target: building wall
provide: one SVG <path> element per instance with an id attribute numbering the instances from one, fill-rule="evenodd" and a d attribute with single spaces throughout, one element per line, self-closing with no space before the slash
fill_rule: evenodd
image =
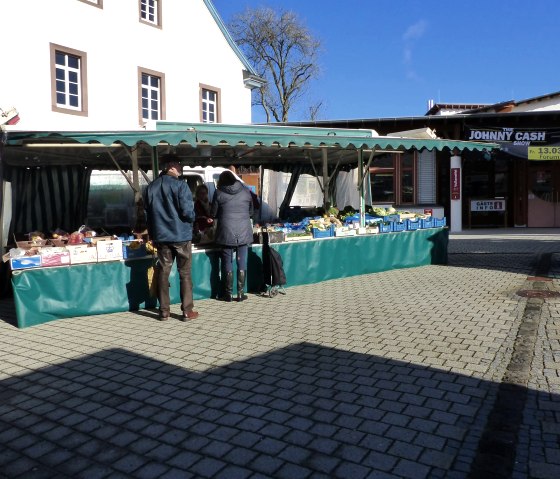
<path id="1" fill-rule="evenodd" d="M 138 66 L 165 74 L 166 121 L 200 122 L 199 84 L 205 84 L 219 89 L 221 94 L 221 121 L 225 123 L 251 123 L 251 92 L 243 83 L 244 65 L 227 41 L 203 0 L 162 0 L 162 28 L 140 23 L 139 0 L 104 0 L 102 9 L 79 0 L 3 0 L 0 4 L 0 22 L 3 40 L 2 59 L 3 66 L 0 78 L 0 108 L 17 107 L 21 120 L 12 130 L 91 130 L 136 129 L 140 128 L 138 98 Z M 80 116 L 52 111 L 50 43 L 87 53 L 88 116 Z"/>
<path id="2" fill-rule="evenodd" d="M 513 112 L 524 112 L 547 111 L 556 111 L 560 110 L 560 96 L 555 96 L 548 99 L 543 99 L 532 102 L 524 103 L 519 104 L 514 107 Z"/>

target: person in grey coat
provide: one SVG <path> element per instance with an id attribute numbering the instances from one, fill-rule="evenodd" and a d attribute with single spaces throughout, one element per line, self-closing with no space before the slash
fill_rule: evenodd
<path id="1" fill-rule="evenodd" d="M 235 177 L 231 171 L 227 170 L 220 174 L 216 190 L 212 201 L 211 214 L 217 221 L 215 236 L 215 243 L 222 247 L 221 257 L 222 261 L 222 278 L 224 282 L 225 295 L 223 299 L 231 302 L 233 289 L 233 256 L 235 250 L 237 265 L 237 300 L 242 301 L 248 298 L 244 293 L 247 265 L 248 245 L 253 242 L 253 233 L 251 219 L 253 212 L 253 199 L 249 189 Z"/>

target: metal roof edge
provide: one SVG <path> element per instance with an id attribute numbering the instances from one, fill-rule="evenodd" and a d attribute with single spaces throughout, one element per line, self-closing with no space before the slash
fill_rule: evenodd
<path id="1" fill-rule="evenodd" d="M 155 121 L 155 127 L 156 131 L 180 131 L 189 130 L 203 132 L 253 133 L 260 134 L 268 134 L 273 133 L 280 134 L 303 135 L 336 136 L 348 136 L 369 138 L 379 136 L 376 131 L 370 128 L 366 129 L 357 128 L 351 129 L 345 128 L 329 127 L 296 126 L 280 124 L 239 124 L 217 123 L 196 123 L 164 121 Z"/>
<path id="2" fill-rule="evenodd" d="M 291 126 L 318 126 L 323 125 L 325 126 L 336 123 L 346 123 L 347 125 L 381 122 L 416 121 L 420 122 L 429 120 L 447 122 L 456 118 L 462 119 L 477 118 L 493 118 L 497 117 L 504 118 L 512 118 L 516 116 L 524 117 L 539 116 L 556 116 L 560 115 L 560 110 L 552 110 L 550 111 L 536 111 L 520 112 L 498 113 L 487 113 L 471 114 L 459 113 L 451 115 L 430 115 L 394 117 L 363 118 L 347 119 L 340 119 L 322 120 L 311 122 L 292 122 L 280 123 L 280 125 Z"/>
<path id="3" fill-rule="evenodd" d="M 243 64 L 251 74 L 257 77 L 259 76 L 247 59 L 241 50 L 232 37 L 227 28 L 221 17 L 214 6 L 211 0 L 203 0 L 204 3 L 213 17 L 229 45 L 232 48 Z"/>

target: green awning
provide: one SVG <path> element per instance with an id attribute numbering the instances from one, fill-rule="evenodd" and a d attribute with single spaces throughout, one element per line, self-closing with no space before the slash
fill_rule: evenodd
<path id="1" fill-rule="evenodd" d="M 445 149 L 472 150 L 484 150 L 499 149 L 498 144 L 491 143 L 434 139 L 421 139 L 375 136 L 373 130 L 355 130 L 273 126 L 170 123 L 158 122 L 155 131 L 79 132 L 6 132 L 6 146 L 22 146 L 35 142 L 44 144 L 53 143 L 66 144 L 79 143 L 98 144 L 109 146 L 116 144 L 131 146 L 142 143 L 152 146 L 164 144 L 175 146 L 184 143 L 194 146 L 210 146 L 289 147 L 312 148 L 326 147 L 402 151 L 414 149 L 419 150 L 436 150 L 441 151 Z"/>
<path id="2" fill-rule="evenodd" d="M 342 167 L 355 165 L 357 161 L 356 149 L 377 152 L 402 152 L 412 150 L 465 151 L 499 149 L 498 144 L 490 143 L 433 139 L 421 139 L 377 136 L 373 130 L 316 128 L 280 126 L 275 126 L 156 122 L 156 130 L 99 132 L 95 131 L 68 132 L 29 132 L 7 131 L 4 138 L 4 150 L 2 161 L 11 166 L 39 166 L 51 164 L 80 164 L 93 168 L 112 168 L 115 160 L 124 166 L 130 163 L 130 151 L 135 150 L 141 168 L 150 168 L 154 156 L 170 152 L 177 153 L 185 165 L 196 166 L 261 165 L 269 168 L 278 169 L 304 161 L 308 165 L 321 162 L 321 151 L 327 148 L 329 161 Z"/>

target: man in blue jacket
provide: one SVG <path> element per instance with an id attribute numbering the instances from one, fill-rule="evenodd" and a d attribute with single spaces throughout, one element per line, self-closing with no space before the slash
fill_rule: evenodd
<path id="1" fill-rule="evenodd" d="M 180 279 L 180 289 L 182 316 L 183 321 L 196 319 L 199 314 L 193 310 L 193 298 L 191 268 L 192 250 L 192 228 L 195 217 L 192 195 L 187 183 L 179 178 L 182 173 L 182 167 L 178 158 L 174 155 L 166 155 L 162 157 L 163 168 L 159 177 L 149 184 L 144 193 L 144 203 L 147 214 L 148 232 L 157 249 L 158 263 L 157 275 L 158 297 L 160 308 L 160 314 L 159 319 L 163 321 L 169 319 L 170 313 L 169 277 L 175 258 Z"/>

